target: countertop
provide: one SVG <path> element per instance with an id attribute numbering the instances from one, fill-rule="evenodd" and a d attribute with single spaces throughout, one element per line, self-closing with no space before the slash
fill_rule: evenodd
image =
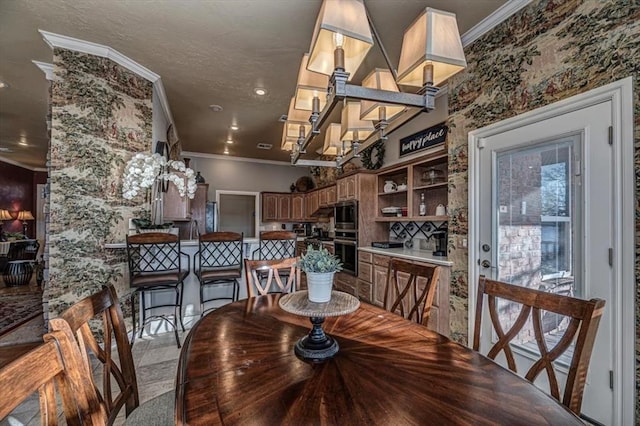
<path id="1" fill-rule="evenodd" d="M 103 246 L 107 249 L 126 249 L 126 242 L 120 242 L 118 243 L 108 243 Z M 191 240 L 181 240 L 181 247 L 197 247 L 199 242 L 196 238 Z M 245 238 L 243 241 L 244 244 L 258 244 L 260 239 L 256 238 Z"/>
<path id="2" fill-rule="evenodd" d="M 425 262 L 443 266 L 451 267 L 454 264 L 445 256 L 434 256 L 431 251 L 402 248 L 387 248 L 389 249 L 370 247 L 359 247 L 358 250 L 375 254 L 401 258 L 409 260 Z"/>

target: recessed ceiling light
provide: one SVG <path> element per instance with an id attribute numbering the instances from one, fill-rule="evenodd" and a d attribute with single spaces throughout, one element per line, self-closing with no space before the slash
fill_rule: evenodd
<path id="1" fill-rule="evenodd" d="M 28 146 L 27 142 L 23 141 L 20 141 L 18 144 L 22 146 Z"/>
<path id="2" fill-rule="evenodd" d="M 234 143 L 232 139 L 229 139 L 225 142 L 228 144 L 232 144 Z"/>
<path id="3" fill-rule="evenodd" d="M 266 89 L 262 88 L 254 88 L 254 93 L 259 96 L 263 96 L 266 95 L 267 92 Z"/>
<path id="4" fill-rule="evenodd" d="M 0 81 L 0 89 L 4 88 L 8 88 L 9 86 L 6 82 L 2 81 Z"/>
<path id="5" fill-rule="evenodd" d="M 214 112 L 219 112 L 223 111 L 223 107 L 219 105 L 215 104 L 212 104 L 208 107 Z"/>
<path id="6" fill-rule="evenodd" d="M 229 153 L 228 149 L 225 148 L 224 152 L 222 152 L 226 155 L 230 154 Z"/>
<path id="7" fill-rule="evenodd" d="M 230 129 L 236 131 L 240 128 L 236 125 L 231 125 Z"/>
<path id="8" fill-rule="evenodd" d="M 0 152 L 11 152 L 13 151 L 9 148 L 5 147 L 0 147 Z"/>

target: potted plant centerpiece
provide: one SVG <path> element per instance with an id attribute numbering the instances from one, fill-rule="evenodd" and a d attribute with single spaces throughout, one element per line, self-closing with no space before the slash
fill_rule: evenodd
<path id="1" fill-rule="evenodd" d="M 306 253 L 301 256 L 298 266 L 307 276 L 308 295 L 310 302 L 324 303 L 330 301 L 334 276 L 336 272 L 342 270 L 342 265 L 339 259 L 322 246 L 318 249 L 314 248 L 312 244 L 307 247 Z"/>

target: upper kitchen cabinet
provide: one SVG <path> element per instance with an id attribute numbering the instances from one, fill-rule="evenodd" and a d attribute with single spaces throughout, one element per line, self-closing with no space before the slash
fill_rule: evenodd
<path id="1" fill-rule="evenodd" d="M 360 174 L 354 174 L 338 179 L 336 184 L 337 188 L 337 201 L 344 201 L 358 199 L 359 197 L 359 189 Z"/>
<path id="2" fill-rule="evenodd" d="M 315 190 L 306 194 L 306 215 L 308 220 L 312 220 L 312 215 L 318 210 L 319 206 L 319 190 Z"/>
<path id="3" fill-rule="evenodd" d="M 261 222 L 280 221 L 291 221 L 291 194 L 287 193 L 272 193 L 264 192 L 261 193 L 262 207 L 262 215 Z"/>
<path id="4" fill-rule="evenodd" d="M 319 206 L 322 207 L 332 206 L 336 201 L 336 185 L 331 185 L 318 190 L 319 196 Z"/>
<path id="5" fill-rule="evenodd" d="M 291 195 L 291 220 L 296 221 L 304 221 L 306 218 L 306 195 L 303 193 L 295 193 Z"/>

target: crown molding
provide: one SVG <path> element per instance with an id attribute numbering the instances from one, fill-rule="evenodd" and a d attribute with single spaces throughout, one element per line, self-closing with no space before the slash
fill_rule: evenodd
<path id="1" fill-rule="evenodd" d="M 532 0 L 510 0 L 504 4 L 473 27 L 462 35 L 461 38 L 463 47 L 466 47 L 504 21 L 532 2 Z"/>
<path id="2" fill-rule="evenodd" d="M 167 120 L 172 126 L 177 141 L 178 139 L 177 129 L 175 125 L 160 75 L 157 74 L 126 56 L 111 47 L 66 36 L 45 31 L 38 29 L 45 42 L 51 49 L 56 47 L 107 58 L 151 82 L 160 102 L 164 114 Z"/>
<path id="3" fill-rule="evenodd" d="M 47 80 L 52 81 L 54 77 L 53 72 L 53 64 L 32 60 L 32 64 L 33 63 L 42 71 L 43 71 Z"/>
<path id="4" fill-rule="evenodd" d="M 38 172 L 48 172 L 48 168 L 36 167 L 31 167 L 11 159 L 5 157 L 0 155 L 0 162 L 8 163 L 9 164 L 26 169 L 31 171 Z"/>
<path id="5" fill-rule="evenodd" d="M 185 151 L 180 152 L 181 157 L 194 158 L 204 158 L 222 160 L 229 161 L 233 161 L 255 163 L 276 165 L 281 166 L 291 166 L 290 162 L 277 161 L 273 160 L 267 160 L 251 158 L 243 157 L 237 157 L 226 155 L 222 155 Z"/>

